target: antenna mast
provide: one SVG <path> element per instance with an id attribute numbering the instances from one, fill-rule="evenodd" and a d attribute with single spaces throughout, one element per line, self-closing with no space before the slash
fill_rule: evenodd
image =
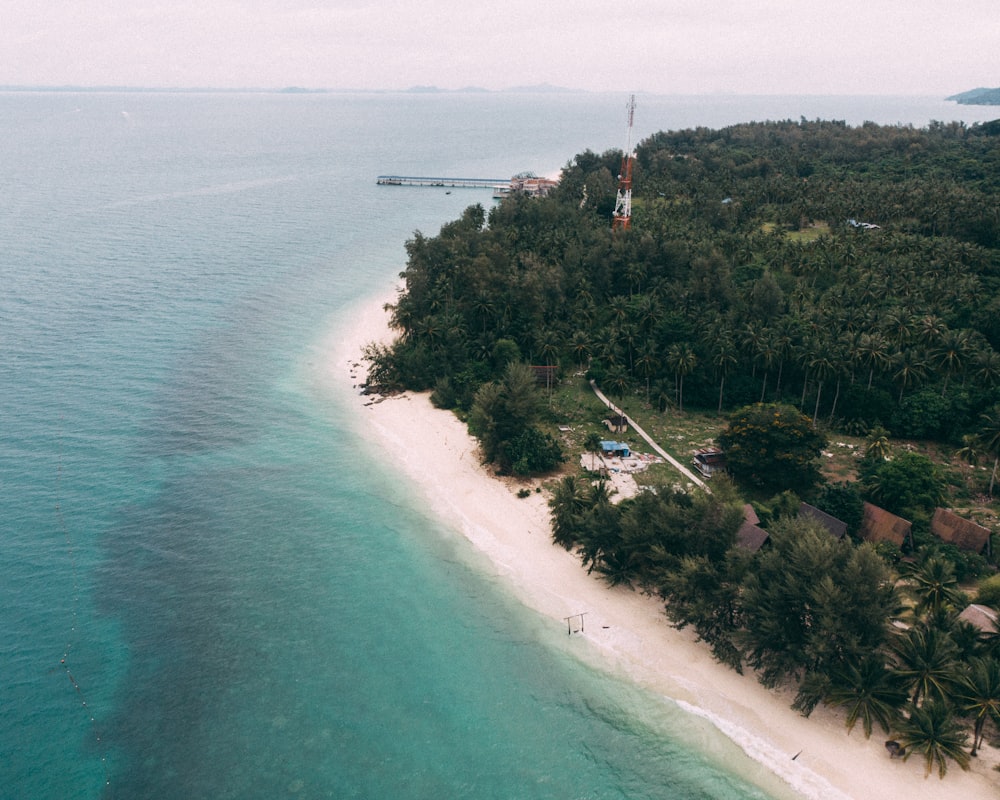
<path id="1" fill-rule="evenodd" d="M 619 181 L 615 210 L 614 209 L 612 230 L 629 230 L 631 219 L 631 201 L 632 171 L 634 156 L 632 149 L 632 131 L 635 106 L 635 97 L 633 93 L 630 97 L 628 108 L 628 123 L 627 146 L 623 155 L 621 172 L 618 177 Z"/>

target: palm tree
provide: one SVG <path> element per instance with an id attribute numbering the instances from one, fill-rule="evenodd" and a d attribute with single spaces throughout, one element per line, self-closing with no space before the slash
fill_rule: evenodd
<path id="1" fill-rule="evenodd" d="M 828 423 L 832 425 L 836 412 L 841 390 L 842 379 L 849 374 L 853 384 L 853 372 L 847 350 L 849 334 L 842 335 L 841 347 L 834 353 L 834 365 L 836 381 L 834 396 L 828 420 Z"/>
<path id="2" fill-rule="evenodd" d="M 576 358 L 579 369 L 582 372 L 584 368 L 584 363 L 589 361 L 592 350 L 589 336 L 586 332 L 581 330 L 574 333 L 570 343 L 571 350 Z"/>
<path id="3" fill-rule="evenodd" d="M 978 437 L 974 434 L 967 434 L 962 436 L 962 447 L 953 452 L 953 456 L 962 460 L 972 467 L 977 466 L 982 454 L 982 446 Z"/>
<path id="4" fill-rule="evenodd" d="M 625 273 L 629 283 L 629 288 L 630 298 L 641 291 L 642 284 L 646 277 L 647 265 L 641 261 L 630 261 L 625 268 Z"/>
<path id="5" fill-rule="evenodd" d="M 923 356 L 919 351 L 912 349 L 898 351 L 894 360 L 895 370 L 893 377 L 900 387 L 898 402 L 902 402 L 904 392 L 906 388 L 917 383 L 926 376 L 927 364 Z"/>
<path id="6" fill-rule="evenodd" d="M 441 344 L 441 340 L 444 333 L 444 327 L 440 318 L 432 315 L 429 315 L 422 320 L 420 324 L 420 331 L 424 338 L 427 339 L 432 350 L 436 350 L 440 348 Z"/>
<path id="7" fill-rule="evenodd" d="M 890 361 L 888 353 L 888 343 L 884 335 L 878 332 L 863 333 L 859 338 L 855 351 L 862 362 L 869 370 L 866 391 L 870 391 L 875 371 L 883 369 Z"/>
<path id="8" fill-rule="evenodd" d="M 595 432 L 589 432 L 585 438 L 584 443 L 584 447 L 587 452 L 591 454 L 591 470 L 593 471 L 596 467 L 596 454 L 601 451 L 601 439 L 599 434 Z"/>
<path id="9" fill-rule="evenodd" d="M 552 381 L 553 377 L 551 367 L 559 362 L 560 338 L 557 332 L 550 328 L 544 328 L 538 331 L 535 343 L 539 354 L 542 358 L 546 367 L 546 387 L 549 391 L 550 399 L 553 386 Z"/>
<path id="10" fill-rule="evenodd" d="M 613 395 L 619 398 L 624 398 L 630 384 L 628 375 L 622 368 L 618 367 L 609 372 L 608 379 L 608 385 Z"/>
<path id="11" fill-rule="evenodd" d="M 483 291 L 478 294 L 472 303 L 472 310 L 482 319 L 482 333 L 486 333 L 488 320 L 493 316 L 494 306 L 491 295 L 487 292 Z"/>
<path id="12" fill-rule="evenodd" d="M 932 314 L 927 314 L 913 321 L 917 331 L 917 337 L 927 346 L 932 346 L 938 343 L 942 338 L 948 329 L 946 325 L 942 319 L 936 315 Z"/>
<path id="13" fill-rule="evenodd" d="M 634 368 L 634 349 L 640 338 L 640 333 L 637 326 L 629 322 L 612 326 L 612 333 L 618 343 L 625 343 L 630 373 Z"/>
<path id="14" fill-rule="evenodd" d="M 586 506 L 586 500 L 584 488 L 576 477 L 572 475 L 567 475 L 556 484 L 549 505 L 552 510 L 552 541 L 568 550 L 574 544 L 579 524 L 579 517 Z"/>
<path id="15" fill-rule="evenodd" d="M 945 395 L 950 378 L 955 372 L 959 372 L 964 369 L 969 349 L 970 349 L 968 332 L 961 330 L 945 330 L 940 336 L 933 351 L 935 361 L 937 365 L 945 370 L 945 379 L 942 386 L 942 396 Z"/>
<path id="16" fill-rule="evenodd" d="M 992 499 L 1000 457 L 1000 405 L 996 405 L 990 412 L 981 415 L 982 425 L 978 437 L 984 449 L 995 457 L 989 485 L 988 494 Z"/>
<path id="17" fill-rule="evenodd" d="M 961 711 L 974 717 L 973 745 L 970 755 L 975 756 L 983 741 L 985 724 L 989 720 L 995 725 L 1000 725 L 1000 663 L 994 658 L 972 658 L 969 663 L 969 667 L 958 693 L 958 700 Z"/>
<path id="18" fill-rule="evenodd" d="M 871 653 L 858 663 L 849 662 L 833 674 L 832 683 L 826 694 L 825 701 L 829 706 L 846 708 L 848 732 L 852 730 L 857 721 L 861 719 L 866 739 L 871 737 L 873 723 L 877 723 L 888 734 L 899 715 L 899 709 L 903 707 L 908 699 L 907 692 L 900 680 L 886 665 L 883 659 Z"/>
<path id="19" fill-rule="evenodd" d="M 769 329 L 765 328 L 761 330 L 760 335 L 756 342 L 754 355 L 753 355 L 755 362 L 759 363 L 763 366 L 764 374 L 762 381 L 762 388 L 759 402 L 763 403 L 766 391 L 767 381 L 770 370 L 778 358 L 778 351 L 774 340 L 774 336 Z"/>
<path id="20" fill-rule="evenodd" d="M 616 296 L 609 299 L 607 307 L 611 313 L 611 320 L 613 324 L 619 325 L 623 324 L 628 317 L 629 313 L 628 303 L 628 299 L 623 296 Z"/>
<path id="21" fill-rule="evenodd" d="M 586 511 L 578 538 L 580 542 L 579 550 L 582 562 L 588 569 L 588 574 L 598 567 L 601 559 L 619 543 L 619 534 L 616 507 L 611 503 L 612 489 L 607 481 L 600 479 L 591 485 L 586 492 Z"/>
<path id="22" fill-rule="evenodd" d="M 898 664 L 892 671 L 912 688 L 912 703 L 917 706 L 922 699 L 946 701 L 959 678 L 957 655 L 958 649 L 945 632 L 937 629 L 918 626 L 908 630 L 897 639 L 891 648 Z"/>
<path id="23" fill-rule="evenodd" d="M 910 582 L 909 589 L 916 600 L 914 611 L 919 616 L 928 613 L 933 615 L 949 608 L 964 607 L 966 600 L 964 593 L 960 590 L 953 563 L 939 556 L 932 556 L 915 565 L 911 565 L 904 573 Z"/>
<path id="24" fill-rule="evenodd" d="M 738 363 L 735 344 L 727 333 L 718 337 L 715 341 L 712 356 L 712 363 L 720 377 L 718 413 L 722 413 L 724 384 L 729 368 Z"/>
<path id="25" fill-rule="evenodd" d="M 794 356 L 796 361 L 802 370 L 803 380 L 803 384 L 799 407 L 800 411 L 804 411 L 804 406 L 810 380 L 809 364 L 816 354 L 814 350 L 813 339 L 808 339 L 800 342 L 794 349 Z"/>
<path id="26" fill-rule="evenodd" d="M 777 353 L 778 371 L 774 395 L 776 402 L 780 402 L 781 386 L 784 363 L 792 351 L 795 331 L 795 322 L 789 317 L 785 317 L 776 325 L 773 337 L 773 343 Z"/>
<path id="27" fill-rule="evenodd" d="M 763 328 L 752 323 L 747 323 L 740 333 L 742 347 L 753 365 L 753 374 L 756 374 L 756 355 L 763 333 Z"/>
<path id="28" fill-rule="evenodd" d="M 646 394 L 646 402 L 648 406 L 650 402 L 650 381 L 651 377 L 656 371 L 659 365 L 659 361 L 656 355 L 655 348 L 655 344 L 653 340 L 648 340 L 645 344 L 641 345 L 639 351 L 639 356 L 637 360 L 637 365 L 643 373 L 645 378 Z"/>
<path id="29" fill-rule="evenodd" d="M 909 349 L 907 346 L 913 337 L 914 327 L 911 317 L 902 308 L 895 308 L 883 317 L 882 327 L 886 335 L 897 350 Z"/>
<path id="30" fill-rule="evenodd" d="M 636 311 L 638 321 L 643 331 L 648 334 L 659 320 L 661 315 L 659 303 L 655 296 L 647 293 L 642 295 L 637 302 Z"/>
<path id="31" fill-rule="evenodd" d="M 940 779 L 946 774 L 949 759 L 955 761 L 964 771 L 969 769 L 970 754 L 965 750 L 968 740 L 968 735 L 943 701 L 931 700 L 919 707 L 911 706 L 907 717 L 898 723 L 895 738 L 904 750 L 904 761 L 914 753 L 921 753 L 925 761 L 925 778 L 937 766 Z"/>
<path id="32" fill-rule="evenodd" d="M 987 388 L 991 388 L 1000 383 L 1000 354 L 994 350 L 987 344 L 973 356 L 973 378 Z"/>
<path id="33" fill-rule="evenodd" d="M 888 435 L 888 431 L 884 428 L 880 426 L 876 426 L 869 431 L 869 435 L 864 454 L 865 458 L 876 458 L 884 461 L 890 458 L 892 453 L 892 447 Z"/>
<path id="34" fill-rule="evenodd" d="M 605 550 L 601 553 L 599 561 L 595 565 L 594 569 L 601 575 L 609 586 L 614 587 L 623 585 L 631 587 L 638 574 L 641 561 L 639 554 L 626 546 L 617 546 Z"/>
<path id="35" fill-rule="evenodd" d="M 815 426 L 817 421 L 822 391 L 825 382 L 836 373 L 836 366 L 834 358 L 829 350 L 829 343 L 818 345 L 821 349 L 810 358 L 808 366 L 817 380 L 817 394 L 812 421 Z"/>
<path id="36" fill-rule="evenodd" d="M 673 344 L 668 351 L 667 358 L 668 363 L 674 371 L 677 384 L 678 409 L 683 414 L 683 382 L 684 376 L 691 373 L 697 364 L 697 356 L 692 348 L 687 342 Z"/>

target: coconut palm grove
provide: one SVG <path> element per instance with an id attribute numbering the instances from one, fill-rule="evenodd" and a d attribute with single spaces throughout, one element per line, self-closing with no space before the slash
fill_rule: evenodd
<path id="1" fill-rule="evenodd" d="M 611 230 L 622 152 L 580 153 L 564 167 L 558 186 L 543 198 L 514 193 L 488 211 L 476 204 L 433 237 L 413 234 L 401 292 L 390 308 L 396 343 L 368 348 L 370 388 L 432 390 L 434 402 L 465 418 L 497 473 L 536 479 L 550 495 L 553 542 L 579 554 L 583 566 L 608 582 L 659 596 L 672 623 L 693 629 L 720 661 L 769 685 L 794 688 L 794 707 L 807 715 L 821 703 L 842 710 L 847 728 L 885 737 L 890 755 L 921 760 L 928 773 L 963 767 L 1000 736 L 1000 633 L 968 616 L 970 604 L 989 619 L 1000 603 L 995 488 L 1000 435 L 1000 120 L 987 124 L 933 123 L 924 128 L 800 120 L 659 132 L 640 142 L 634 155 L 632 225 Z M 703 492 L 665 470 L 626 500 L 582 468 L 579 453 L 593 449 L 603 409 L 586 403 L 590 380 L 624 404 L 644 426 L 666 431 L 696 417 L 717 430 L 713 441 L 728 455 L 728 469 Z M 942 509 L 987 531 L 978 548 L 934 534 Z M 849 470 L 832 475 L 824 459 L 832 440 L 857 441 Z M 872 514 L 910 524 L 904 537 L 870 535 Z M 752 521 L 767 544 L 748 548 L 739 532 Z M 821 523 L 824 515 L 843 524 L 837 536 Z"/>

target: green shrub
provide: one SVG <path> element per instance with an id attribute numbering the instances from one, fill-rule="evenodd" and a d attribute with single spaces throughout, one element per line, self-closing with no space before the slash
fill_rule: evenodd
<path id="1" fill-rule="evenodd" d="M 1000 575 L 993 575 L 980 582 L 974 602 L 995 608 L 1000 608 Z"/>

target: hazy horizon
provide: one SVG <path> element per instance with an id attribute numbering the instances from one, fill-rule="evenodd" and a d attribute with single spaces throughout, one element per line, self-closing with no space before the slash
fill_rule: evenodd
<path id="1" fill-rule="evenodd" d="M 556 1 L 540 5 L 530 0 L 509 0 L 504 4 L 435 0 L 414 4 L 397 0 L 223 0 L 210 4 L 188 0 L 56 0 L 42 5 L 32 0 L 8 0 L 0 33 L 0 86 L 202 88 L 298 87 L 336 91 L 403 91 L 423 85 L 452 91 L 471 86 L 491 91 L 548 84 L 588 92 L 631 92 L 664 95 L 888 95 L 941 96 L 1000 84 L 991 56 L 1000 41 L 1000 19 L 993 0 L 972 0 L 952 6 L 926 0 L 867 2 L 860 0 L 819 0 L 806 4 L 792 0 L 628 0 L 614 7 L 597 0 Z"/>
<path id="2" fill-rule="evenodd" d="M 231 93 L 346 94 L 502 94 L 506 93 L 569 94 L 622 94 L 617 90 L 595 90 L 544 84 L 493 88 L 474 86 L 447 88 L 429 85 L 416 85 L 397 88 L 381 87 L 363 88 L 290 85 L 284 86 L 231 86 L 191 85 L 187 86 L 68 84 L 0 84 L 0 91 L 95 92 Z M 770 96 L 777 97 L 842 96 L 846 97 L 885 96 L 946 99 L 975 89 L 992 87 L 969 86 L 954 89 L 946 96 L 940 93 L 914 92 L 887 93 L 881 92 L 752 92 L 748 91 L 678 92 L 632 91 L 637 96 L 681 97 Z"/>

